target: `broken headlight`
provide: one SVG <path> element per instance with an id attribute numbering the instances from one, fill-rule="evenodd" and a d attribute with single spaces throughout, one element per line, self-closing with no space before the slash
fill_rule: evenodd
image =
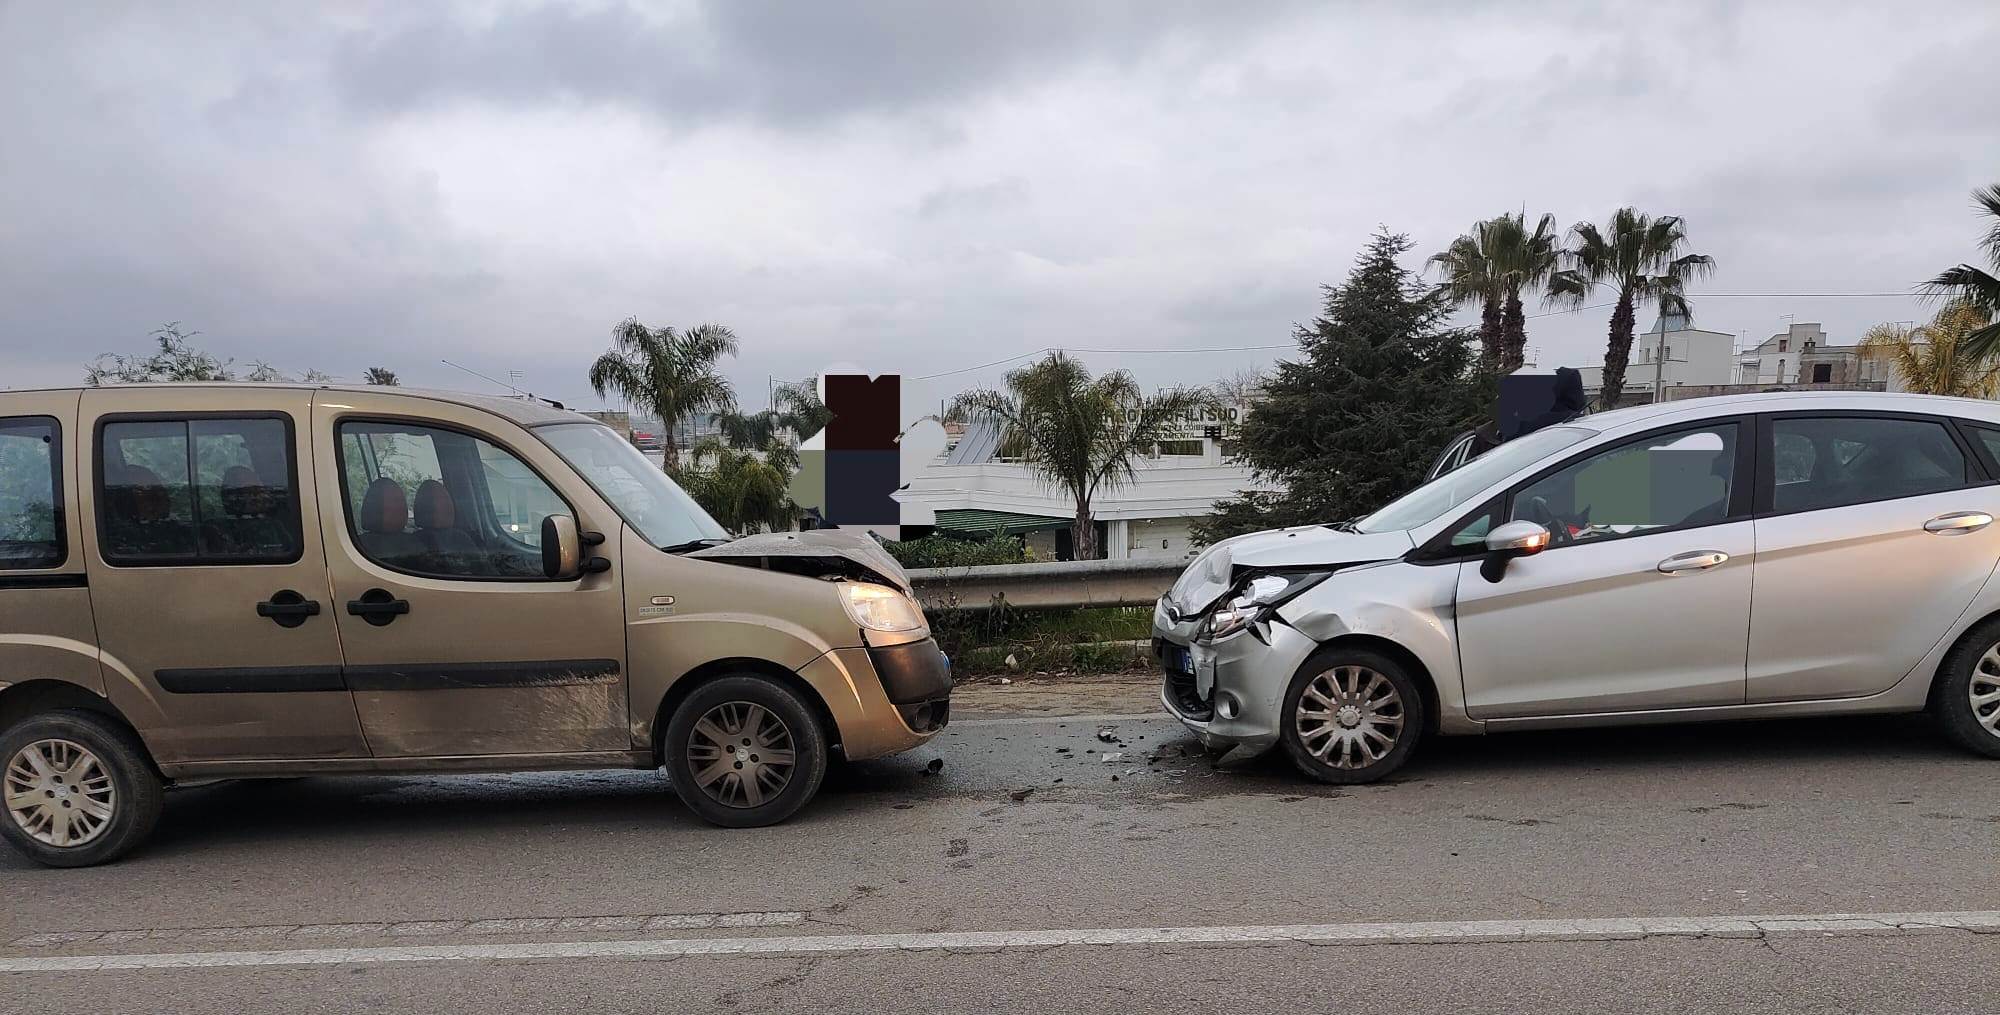
<path id="1" fill-rule="evenodd" d="M 1334 572 L 1329 571 L 1271 572 L 1254 575 L 1224 596 L 1222 605 L 1211 614 L 1200 635 L 1205 640 L 1211 641 L 1227 637 L 1245 629 L 1279 606 L 1323 581 Z"/>

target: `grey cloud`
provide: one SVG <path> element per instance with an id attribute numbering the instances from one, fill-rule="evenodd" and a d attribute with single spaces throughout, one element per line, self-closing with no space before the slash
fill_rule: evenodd
<path id="1" fill-rule="evenodd" d="M 969 186 L 947 186 L 930 191 L 919 201 L 917 213 L 920 217 L 931 218 L 966 213 L 987 213 L 1016 207 L 1027 202 L 1029 189 L 1025 181 L 1017 177 Z"/>
<path id="2" fill-rule="evenodd" d="M 1087 3 L 963 3 L 926 0 L 867 0 L 851 3 L 795 3 L 784 0 L 705 0 L 689 14 L 664 17 L 624 3 L 591 8 L 553 5 L 506 12 L 476 23 L 438 5 L 424 5 L 420 18 L 387 29 L 356 32 L 338 47 L 331 70 L 340 95 L 367 111 L 396 111 L 459 100 L 528 105 L 558 101 L 627 104 L 678 120 L 710 122 L 742 113 L 791 125 L 854 113 L 945 106 L 987 89 L 1025 84 L 1078 63 L 1128 65 L 1171 36 L 1219 45 L 1300 5 L 1287 0 L 1233 6 L 1188 0 L 1103 0 Z"/>

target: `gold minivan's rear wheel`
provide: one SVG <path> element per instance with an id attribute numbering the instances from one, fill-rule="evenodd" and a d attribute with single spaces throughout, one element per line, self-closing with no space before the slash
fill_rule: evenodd
<path id="1" fill-rule="evenodd" d="M 87 747 L 72 740 L 52 738 L 25 744 L 7 760 L 4 777 L 4 798 L 8 816 L 34 839 L 54 847 L 82 847 L 99 838 L 109 827 L 119 801 L 108 768 Z"/>
<path id="2" fill-rule="evenodd" d="M 0 836 L 30 858 L 49 866 L 78 867 L 108 862 L 128 853 L 149 835 L 162 808 L 163 786 L 134 734 L 112 717 L 86 710 L 66 709 L 30 715 L 0 733 Z"/>
<path id="3" fill-rule="evenodd" d="M 662 737 L 662 760 L 677 794 L 704 820 L 728 827 L 755 827 L 781 822 L 802 808 L 816 793 L 827 768 L 828 745 L 824 725 L 814 708 L 792 687 L 761 676 L 745 675 L 720 678 L 697 687 L 676 709 Z"/>

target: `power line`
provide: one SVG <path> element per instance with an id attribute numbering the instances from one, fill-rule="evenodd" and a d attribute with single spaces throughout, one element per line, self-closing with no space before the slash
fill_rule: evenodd
<path id="1" fill-rule="evenodd" d="M 1053 352 L 1076 354 L 1152 355 L 1161 354 L 1205 354 L 1296 349 L 1295 343 L 1221 347 L 1141 349 L 1137 348 L 1091 348 L 1045 347 L 981 364 L 912 377 L 911 380 L 927 380 L 985 369 Z M 1909 292 L 1718 292 L 1687 295 L 1689 302 L 1705 299 L 1756 298 L 1822 299 L 1829 298 L 1919 298 L 1922 294 Z M 1524 319 L 1537 319 L 1614 307 L 1615 301 L 1581 307 L 1525 315 Z"/>

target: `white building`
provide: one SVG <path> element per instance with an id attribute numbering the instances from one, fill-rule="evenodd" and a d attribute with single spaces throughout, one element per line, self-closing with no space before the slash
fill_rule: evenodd
<path id="1" fill-rule="evenodd" d="M 1194 551 L 1189 532 L 1194 519 L 1210 514 L 1216 503 L 1246 490 L 1276 490 L 1275 486 L 1257 483 L 1248 466 L 1232 460 L 1232 433 L 1243 410 L 1230 407 L 1219 420 L 1192 420 L 1180 438 L 1159 443 L 1153 456 L 1138 462 L 1135 478 L 1115 489 L 1100 489 L 1091 502 L 1103 556 L 1114 560 L 1145 557 L 1183 559 Z M 940 531 L 975 538 L 997 532 L 1023 536 L 1038 559 L 1062 559 L 1069 555 L 1075 504 L 1070 495 L 1031 473 L 1021 461 L 999 457 L 999 430 L 990 422 L 975 421 L 956 434 L 937 463 L 911 481 L 898 498 L 926 503 L 935 510 Z"/>
<path id="2" fill-rule="evenodd" d="M 1684 316 L 1659 317 L 1648 330 L 1634 337 L 1624 381 L 1624 390 L 1650 392 L 1657 382 L 1662 388 L 1729 384 L 1736 379 L 1736 335 L 1693 328 Z M 1579 368 L 1586 391 L 1594 395 L 1602 386 L 1602 364 Z"/>
<path id="3" fill-rule="evenodd" d="M 1785 331 L 1774 334 L 1756 346 L 1744 350 L 1739 357 L 1735 383 L 1783 385 L 1802 383 L 1836 383 L 1839 356 L 1829 355 L 1827 337 L 1820 323 L 1793 323 Z M 1801 369 L 1810 359 L 1811 365 Z"/>

